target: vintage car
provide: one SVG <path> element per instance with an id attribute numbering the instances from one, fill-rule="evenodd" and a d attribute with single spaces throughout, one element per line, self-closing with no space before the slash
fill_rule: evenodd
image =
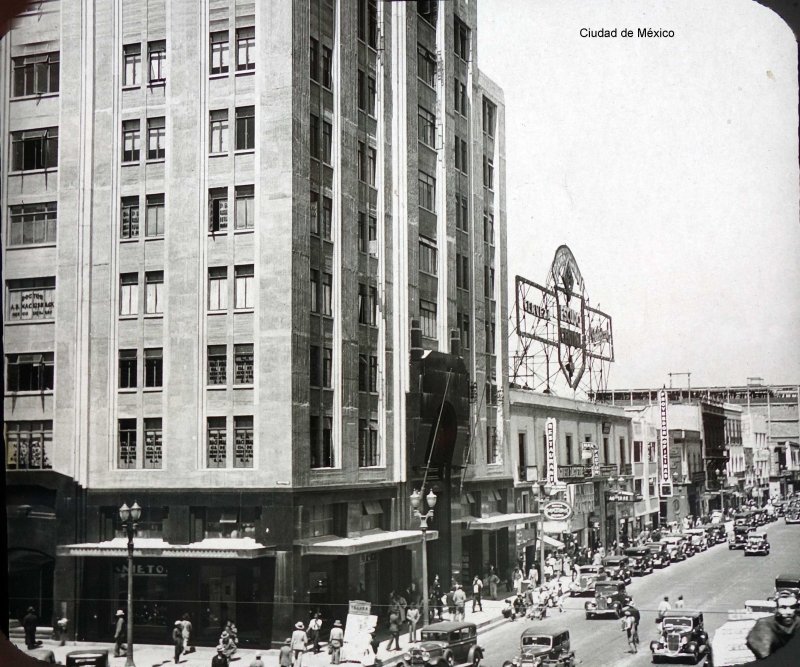
<path id="1" fill-rule="evenodd" d="M 708 654 L 708 636 L 704 630 L 702 612 L 682 610 L 667 611 L 662 620 L 660 638 L 651 642 L 650 647 L 654 664 L 663 660 L 690 660 L 694 665 Z"/>
<path id="2" fill-rule="evenodd" d="M 585 603 L 585 611 L 586 619 L 591 619 L 597 616 L 604 616 L 611 615 L 616 618 L 620 618 L 623 613 L 623 607 L 630 603 L 631 597 L 627 594 L 625 584 L 621 581 L 612 580 L 610 581 L 598 581 L 596 584 L 594 600 L 590 600 Z"/>
<path id="3" fill-rule="evenodd" d="M 662 537 L 660 541 L 661 544 L 665 545 L 669 555 L 671 562 L 686 560 L 686 555 L 681 545 L 680 540 L 664 537 Z"/>
<path id="4" fill-rule="evenodd" d="M 477 644 L 477 627 L 474 623 L 458 621 L 447 621 L 425 626 L 421 629 L 420 641 L 410 644 L 403 656 L 403 664 L 407 666 L 414 665 L 420 665 L 447 667 L 452 667 L 457 664 L 469 664 L 475 667 L 479 665 L 484 655 L 483 649 Z"/>
<path id="5" fill-rule="evenodd" d="M 746 526 L 753 525 L 753 513 L 749 510 L 744 511 L 734 514 L 734 527 L 741 526 Z"/>
<path id="6" fill-rule="evenodd" d="M 718 524 L 724 522 L 724 513 L 720 510 L 716 509 L 712 511 L 710 516 L 712 524 Z"/>
<path id="7" fill-rule="evenodd" d="M 685 535 L 689 536 L 692 544 L 698 552 L 707 550 L 710 545 L 706 531 L 702 528 L 693 528 L 683 531 Z"/>
<path id="8" fill-rule="evenodd" d="M 766 533 L 752 533 L 747 536 L 747 540 L 744 549 L 744 556 L 755 555 L 769 555 L 770 547 L 769 541 Z"/>
<path id="9" fill-rule="evenodd" d="M 630 571 L 635 575 L 644 575 L 654 572 L 651 553 L 649 549 L 645 547 L 631 547 L 624 550 L 624 555 L 629 558 L 630 566 Z"/>
<path id="10" fill-rule="evenodd" d="M 652 542 L 644 544 L 644 547 L 650 550 L 652 563 L 654 568 L 661 568 L 666 567 L 671 563 L 670 553 L 667 545 L 660 542 Z"/>
<path id="11" fill-rule="evenodd" d="M 724 526 L 721 524 L 712 524 L 704 526 L 710 544 L 720 544 L 727 541 L 727 537 Z"/>
<path id="12" fill-rule="evenodd" d="M 569 631 L 565 629 L 555 632 L 546 632 L 540 631 L 535 628 L 529 628 L 524 630 L 520 638 L 519 654 L 511 660 L 503 662 L 503 667 L 537 667 L 541 666 L 554 667 L 573 667 L 576 663 L 574 651 L 570 649 L 570 638 Z"/>
<path id="13" fill-rule="evenodd" d="M 786 524 L 800 524 L 800 513 L 796 510 L 791 510 L 784 515 L 784 520 Z"/>
<path id="14" fill-rule="evenodd" d="M 620 556 L 612 555 L 604 558 L 602 563 L 610 579 L 622 581 L 627 584 L 631 583 L 632 578 L 631 574 L 629 558 L 626 556 Z"/>
<path id="15" fill-rule="evenodd" d="M 679 548 L 683 555 L 684 559 L 694 554 L 694 551 L 691 547 L 689 537 L 678 533 L 671 533 L 662 536 L 662 540 L 676 545 Z"/>
<path id="16" fill-rule="evenodd" d="M 589 565 L 585 565 L 578 568 L 579 573 L 574 581 L 570 583 L 570 592 L 571 596 L 578 596 L 588 594 L 594 594 L 595 584 L 598 579 L 607 577 L 603 566 Z"/>
<path id="17" fill-rule="evenodd" d="M 729 550 L 738 549 L 743 549 L 747 540 L 748 534 L 755 532 L 755 528 L 748 525 L 743 525 L 741 526 L 734 526 L 733 530 L 728 537 L 728 546 Z"/>

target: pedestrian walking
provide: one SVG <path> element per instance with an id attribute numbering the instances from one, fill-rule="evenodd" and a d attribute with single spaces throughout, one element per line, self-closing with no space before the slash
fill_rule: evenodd
<path id="1" fill-rule="evenodd" d="M 455 620 L 456 608 L 453 596 L 456 588 L 451 588 L 444 597 L 446 602 L 448 613 L 450 620 Z"/>
<path id="2" fill-rule="evenodd" d="M 661 623 L 667 611 L 671 611 L 672 607 L 669 601 L 669 596 L 664 596 L 663 600 L 659 603 L 657 611 L 657 617 L 656 622 Z"/>
<path id="3" fill-rule="evenodd" d="M 293 658 L 293 667 L 299 667 L 302 665 L 303 655 L 306 649 L 308 642 L 308 638 L 305 631 L 305 627 L 302 621 L 298 621 L 292 634 L 291 641 L 291 646 Z"/>
<path id="4" fill-rule="evenodd" d="M 678 609 L 683 609 L 684 607 L 684 600 L 683 595 L 679 595 L 676 601 L 675 608 Z"/>
<path id="5" fill-rule="evenodd" d="M 569 595 L 568 591 L 564 590 L 561 582 L 559 582 L 558 589 L 558 595 L 557 604 L 559 613 L 564 613 L 564 604 Z"/>
<path id="6" fill-rule="evenodd" d="M 183 633 L 182 634 L 183 625 L 181 620 L 176 620 L 173 627 L 172 634 L 172 638 L 174 650 L 174 662 L 178 665 L 180 657 L 184 650 Z"/>
<path id="7" fill-rule="evenodd" d="M 523 582 L 523 576 L 522 571 L 518 568 L 514 568 L 512 575 L 512 583 L 514 592 L 519 596 L 522 592 Z"/>
<path id="8" fill-rule="evenodd" d="M 417 624 L 418 624 L 420 617 L 420 613 L 419 608 L 415 605 L 411 605 L 408 609 L 406 615 L 407 621 L 409 625 L 409 641 L 413 642 L 416 641 Z"/>
<path id="9" fill-rule="evenodd" d="M 476 604 L 481 612 L 483 611 L 482 604 L 482 593 L 483 583 L 481 579 L 476 575 L 473 580 L 473 589 L 472 612 L 475 613 L 476 609 Z"/>
<path id="10" fill-rule="evenodd" d="M 400 618 L 399 613 L 394 609 L 389 616 L 389 626 L 390 638 L 387 644 L 387 651 L 395 650 L 399 651 L 400 649 L 399 643 L 400 623 Z M 395 644 L 395 649 L 391 649 L 393 640 Z"/>
<path id="11" fill-rule="evenodd" d="M 431 588 L 431 593 L 432 597 L 435 601 L 434 605 L 439 620 L 443 620 L 443 606 L 442 601 L 443 591 L 439 580 L 439 576 L 435 575 L 433 584 Z"/>
<path id="12" fill-rule="evenodd" d="M 322 624 L 320 613 L 315 613 L 309 622 L 308 630 L 307 633 L 309 642 L 312 644 L 312 649 L 314 654 L 319 653 L 319 637 Z"/>
<path id="13" fill-rule="evenodd" d="M 453 596 L 453 600 L 455 608 L 455 620 L 465 620 L 465 612 L 466 594 L 461 585 L 457 584 Z"/>
<path id="14" fill-rule="evenodd" d="M 184 653 L 187 654 L 194 652 L 195 648 L 192 644 L 192 639 L 193 627 L 188 612 L 182 616 L 182 635 L 183 639 Z"/>
<path id="15" fill-rule="evenodd" d="M 217 645 L 216 650 L 216 655 L 212 659 L 211 663 L 211 667 L 228 667 L 229 662 L 227 658 L 224 653 L 224 647 L 221 645 Z M 287 667 L 291 667 L 290 665 Z"/>
<path id="16" fill-rule="evenodd" d="M 592 560 L 592 565 L 596 566 L 600 566 L 602 563 L 603 556 L 600 551 L 601 550 L 597 550 L 594 554 Z"/>
<path id="17" fill-rule="evenodd" d="M 116 619 L 115 624 L 114 643 L 115 641 L 114 652 L 114 656 L 119 657 L 123 655 L 122 650 L 124 645 L 125 629 L 126 624 L 124 611 L 120 609 L 116 612 L 115 617 Z M 127 652 L 127 647 L 125 647 L 125 648 Z"/>
<path id="18" fill-rule="evenodd" d="M 280 649 L 278 658 L 279 662 L 279 667 L 292 667 L 292 658 L 291 639 L 287 637 Z"/>
<path id="19" fill-rule="evenodd" d="M 35 638 L 38 622 L 38 617 L 35 611 L 34 607 L 30 606 L 22 620 L 27 649 L 32 649 L 36 648 L 36 638 Z"/>
<path id="20" fill-rule="evenodd" d="M 329 636 L 329 651 L 331 655 L 331 664 L 339 665 L 341 658 L 341 651 L 344 641 L 344 635 L 341 621 L 337 619 L 334 623 Z"/>
<path id="21" fill-rule="evenodd" d="M 399 610 L 400 620 L 401 624 L 405 623 L 406 617 L 406 613 L 408 605 L 407 601 L 402 595 L 398 594 L 396 597 L 396 604 Z"/>
<path id="22" fill-rule="evenodd" d="M 635 628 L 635 623 L 630 611 L 626 610 L 622 619 L 622 629 L 626 634 L 628 643 L 631 648 L 630 652 L 634 654 L 638 652 L 638 637 Z"/>
<path id="23" fill-rule="evenodd" d="M 265 667 L 265 665 L 261 658 L 261 654 L 256 654 L 255 658 L 250 663 L 249 667 Z"/>
<path id="24" fill-rule="evenodd" d="M 548 560 L 545 565 L 544 571 L 544 575 L 543 584 L 549 582 L 553 577 L 554 573 L 554 569 L 552 563 Z"/>
<path id="25" fill-rule="evenodd" d="M 498 590 L 498 584 L 501 582 L 496 572 L 492 571 L 487 578 L 488 583 L 490 591 L 490 595 L 493 600 L 497 600 Z"/>
<path id="26" fill-rule="evenodd" d="M 537 569 L 532 565 L 529 569 L 528 576 L 529 588 L 537 587 L 538 583 L 539 575 Z"/>

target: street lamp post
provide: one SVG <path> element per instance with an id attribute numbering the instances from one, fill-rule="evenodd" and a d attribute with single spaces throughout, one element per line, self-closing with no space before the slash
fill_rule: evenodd
<path id="1" fill-rule="evenodd" d="M 722 479 L 721 481 L 721 476 L 723 472 L 720 468 L 716 469 L 717 481 L 719 487 L 720 501 L 720 510 L 724 513 L 725 510 L 724 505 L 724 485 Z"/>
<path id="2" fill-rule="evenodd" d="M 546 482 L 543 479 L 533 483 L 532 488 L 536 495 L 537 501 L 537 511 L 540 515 L 539 524 L 539 540 L 540 546 L 539 569 L 539 581 L 544 583 L 544 569 L 545 553 L 544 530 L 544 524 L 545 518 L 542 512 L 545 495 L 545 486 Z"/>
<path id="3" fill-rule="evenodd" d="M 615 509 L 615 522 L 614 537 L 616 544 L 616 553 L 621 553 L 620 527 L 619 524 L 619 501 L 615 500 L 613 504 Z M 608 479 L 609 484 L 613 487 L 612 491 L 621 491 L 621 484 L 624 480 L 623 476 L 615 477 L 612 474 Z"/>
<path id="4" fill-rule="evenodd" d="M 413 516 L 419 519 L 420 523 L 419 527 L 422 535 L 422 597 L 423 603 L 422 622 L 423 626 L 427 625 L 429 621 L 428 575 L 427 554 L 427 545 L 426 534 L 428 527 L 428 520 L 433 517 L 433 510 L 437 501 L 437 497 L 432 488 L 426 498 L 429 509 L 423 513 L 420 510 L 420 505 L 425 510 L 425 505 L 420 491 L 414 490 L 410 496 L 410 500 Z"/>
<path id="5" fill-rule="evenodd" d="M 141 507 L 135 501 L 130 508 L 124 503 L 119 509 L 119 515 L 127 536 L 127 551 L 128 557 L 127 580 L 127 642 L 125 667 L 135 667 L 133 656 L 134 651 L 133 636 L 133 551 L 134 545 L 133 540 L 138 522 L 141 516 Z"/>

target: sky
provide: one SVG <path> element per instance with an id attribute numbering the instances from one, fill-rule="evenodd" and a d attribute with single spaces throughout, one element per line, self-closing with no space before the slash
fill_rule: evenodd
<path id="1" fill-rule="evenodd" d="M 775 13 L 749 0 L 658 0 L 478 0 L 478 61 L 480 69 L 504 89 L 505 102 L 509 307 L 513 309 L 515 274 L 544 285 L 557 246 L 567 243 L 577 260 L 591 304 L 612 316 L 616 359 L 610 370 L 609 388 L 660 386 L 669 382 L 668 372 L 691 372 L 691 386 L 743 384 L 754 375 L 769 383 L 800 383 L 800 222 L 799 218 L 797 48 L 791 31 Z M 672 38 L 620 37 L 623 29 L 651 28 L 675 31 Z M 580 37 L 581 28 L 618 30 L 612 38 Z M 686 386 L 686 376 L 674 377 L 674 386 Z"/>

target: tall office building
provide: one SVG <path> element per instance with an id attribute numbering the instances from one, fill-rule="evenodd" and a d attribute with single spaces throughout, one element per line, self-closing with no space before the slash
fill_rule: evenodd
<path id="1" fill-rule="evenodd" d="M 513 512 L 513 482 L 507 450 L 504 129 L 503 93 L 477 69 L 476 0 L 397 2 L 370 0 L 127 0 L 107 2 L 43 0 L 32 5 L 0 43 L 3 247 L 5 294 L 5 406 L 12 614 L 34 602 L 45 619 L 66 614 L 78 638 L 108 638 L 114 612 L 124 600 L 128 575 L 118 506 L 136 501 L 144 508 L 135 541 L 134 594 L 137 637 L 163 639 L 164 628 L 184 613 L 191 613 L 198 642 L 216 642 L 221 624 L 234 619 L 243 642 L 268 642 L 316 607 L 337 615 L 350 598 L 385 604 L 389 593 L 420 579 L 421 538 L 407 499 L 414 488 L 434 489 L 440 498 L 429 531 L 430 573 L 463 580 L 493 563 L 503 570 L 515 560 L 514 527 L 531 516 Z"/>

